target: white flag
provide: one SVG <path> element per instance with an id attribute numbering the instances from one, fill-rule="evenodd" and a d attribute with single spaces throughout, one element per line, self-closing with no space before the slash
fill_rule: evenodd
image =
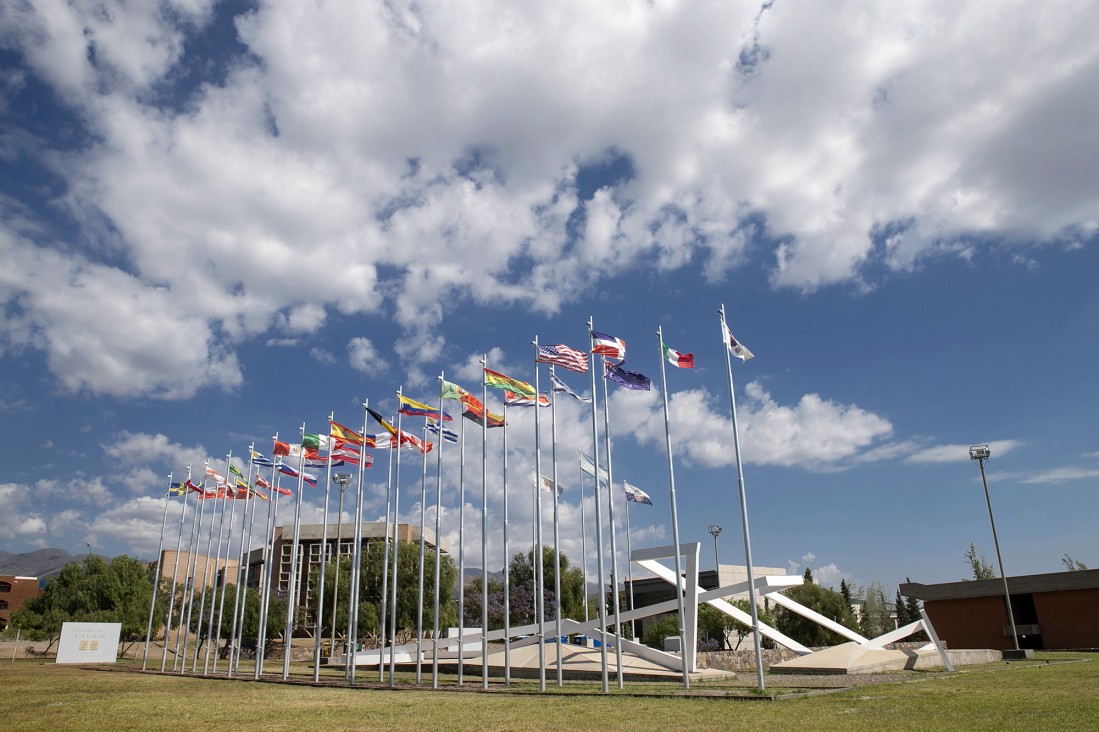
<path id="1" fill-rule="evenodd" d="M 734 338 L 724 321 L 723 320 L 722 325 L 725 343 L 732 355 L 744 362 L 754 357 L 753 353 Z"/>
<path id="2" fill-rule="evenodd" d="M 652 502 L 649 496 L 642 490 L 624 481 L 623 485 L 626 495 L 627 502 L 634 502 L 646 504 L 651 506 Z"/>
<path id="3" fill-rule="evenodd" d="M 532 486 L 538 486 L 543 492 L 552 493 L 554 492 L 554 483 L 551 478 L 549 478 L 543 475 L 540 482 L 536 480 L 536 472 L 532 466 L 531 475 L 531 482 Z M 557 489 L 558 496 L 565 489 L 558 484 Z"/>
<path id="4" fill-rule="evenodd" d="M 582 451 L 578 451 L 580 456 L 580 464 L 582 472 L 588 475 L 595 476 L 595 467 L 594 460 L 588 455 Z M 606 486 L 608 479 L 608 473 L 604 468 L 599 468 L 599 475 L 601 482 Z"/>

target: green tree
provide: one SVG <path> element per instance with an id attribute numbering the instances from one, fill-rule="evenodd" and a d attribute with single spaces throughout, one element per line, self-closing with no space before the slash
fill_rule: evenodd
<path id="1" fill-rule="evenodd" d="M 982 551 L 976 547 L 974 543 L 970 542 L 969 547 L 964 556 L 971 569 L 973 575 L 972 579 L 979 580 L 995 579 L 996 575 L 990 564 L 986 561 Z"/>
<path id="2" fill-rule="evenodd" d="M 850 586 L 845 579 L 841 579 L 840 588 L 840 593 L 843 597 L 845 601 L 848 605 L 852 605 L 852 592 Z"/>
<path id="3" fill-rule="evenodd" d="M 123 654 L 136 642 L 145 638 L 155 572 L 138 559 L 123 555 L 109 560 L 93 554 L 82 561 L 67 563 L 58 575 L 47 582 L 44 593 L 29 600 L 13 618 L 13 626 L 26 630 L 31 637 L 50 641 L 47 652 L 57 640 L 64 622 L 116 622 L 121 624 L 120 640 Z M 166 606 L 166 592 L 158 592 L 156 608 L 154 612 L 154 634 L 160 630 Z"/>
<path id="4" fill-rule="evenodd" d="M 804 584 L 814 584 L 814 579 L 811 570 L 807 565 L 803 575 L 803 580 Z"/>
<path id="5" fill-rule="evenodd" d="M 217 652 L 225 657 L 230 646 L 233 621 L 232 607 L 236 591 L 235 584 L 228 584 L 224 586 L 226 605 L 222 612 L 220 627 L 216 621 L 222 588 L 209 588 L 195 595 L 191 622 L 189 627 L 199 640 L 198 645 L 200 652 L 202 644 L 209 641 L 210 619 L 213 615 L 213 639 L 221 638 L 222 643 Z M 244 608 L 243 629 L 241 633 L 242 646 L 253 647 L 258 637 L 261 597 L 255 589 L 245 588 L 243 595 Z M 272 594 L 268 605 L 267 627 L 268 647 L 272 644 L 275 638 L 284 632 L 286 620 L 287 604 L 282 598 Z M 202 617 L 198 617 L 199 608 L 203 608 Z"/>
<path id="6" fill-rule="evenodd" d="M 514 554 L 508 568 L 509 590 L 509 623 L 513 626 L 535 623 L 534 603 L 536 595 L 533 559 L 534 550 Z M 585 589 L 582 569 L 572 566 L 567 556 L 563 552 L 560 557 L 561 569 L 562 617 L 581 620 L 584 616 Z M 553 547 L 543 547 L 543 597 L 546 621 L 555 620 L 555 560 Z M 488 588 L 489 600 L 489 629 L 503 628 L 503 580 L 490 575 Z M 466 623 L 481 624 L 482 590 L 481 578 L 477 577 L 465 586 L 465 603 Z"/>
<path id="7" fill-rule="evenodd" d="M 644 644 L 650 647 L 660 650 L 664 650 L 664 639 L 673 636 L 678 637 L 679 632 L 678 619 L 678 614 L 662 617 L 647 624 L 645 628 L 643 639 Z"/>
<path id="8" fill-rule="evenodd" d="M 880 582 L 874 581 L 866 589 L 864 605 L 860 625 L 860 630 L 863 635 L 869 638 L 873 638 L 894 629 L 894 625 L 890 615 L 890 609 L 887 603 L 884 588 Z"/>
<path id="9" fill-rule="evenodd" d="M 841 594 L 815 584 L 804 584 L 784 591 L 788 597 L 844 626 L 853 630 L 858 627 L 853 613 Z M 777 629 L 806 646 L 815 647 L 835 645 L 846 640 L 835 632 L 827 630 L 813 621 L 803 617 L 783 607 L 779 607 L 774 610 Z"/>
<path id="10" fill-rule="evenodd" d="M 918 599 L 914 597 L 905 597 L 902 604 L 899 599 L 901 595 L 898 587 L 898 613 L 901 613 L 901 607 L 903 604 L 905 620 L 904 624 L 911 623 L 921 619 L 920 607 Z M 928 640 L 926 633 L 922 629 L 905 640 L 912 642 L 923 642 Z M 904 582 L 911 583 L 910 578 L 906 577 Z"/>
<path id="11" fill-rule="evenodd" d="M 1083 571 L 1089 568 L 1083 563 L 1073 558 L 1066 553 L 1063 556 L 1061 560 L 1067 571 Z"/>
<path id="12" fill-rule="evenodd" d="M 715 641 L 725 650 L 738 650 L 745 639 L 751 636 L 752 630 L 750 624 L 745 624 L 708 605 L 700 605 L 698 620 L 700 637 Z M 761 604 L 757 603 L 757 614 L 759 623 L 775 627 L 775 618 L 772 612 Z M 731 604 L 750 616 L 751 608 L 748 599 L 731 600 Z M 774 648 L 774 643 L 769 638 L 762 638 L 763 648 Z M 735 634 L 737 638 L 736 646 L 731 644 L 731 637 Z"/>

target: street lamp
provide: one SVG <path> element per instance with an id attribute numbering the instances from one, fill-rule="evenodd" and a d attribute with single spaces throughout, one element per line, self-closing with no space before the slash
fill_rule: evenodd
<path id="1" fill-rule="evenodd" d="M 1006 575 L 1004 571 L 990 499 L 984 468 L 984 462 L 990 458 L 990 447 L 986 444 L 969 447 L 970 459 L 978 462 L 983 485 L 999 568 L 1003 584 L 1005 603 L 1010 626 L 1014 649 L 1020 651 Z"/>
<path id="2" fill-rule="evenodd" d="M 340 492 L 335 550 L 335 571 L 333 580 L 334 584 L 332 607 L 332 631 L 330 651 L 330 656 L 335 654 L 336 630 L 336 615 L 338 600 L 338 585 L 340 558 L 340 552 L 342 521 L 342 511 L 344 492 L 351 480 L 351 474 L 337 473 L 332 476 L 332 481 L 339 486 Z"/>
<path id="3" fill-rule="evenodd" d="M 722 531 L 722 527 L 720 525 L 712 524 L 708 526 L 708 532 L 713 536 L 714 542 L 715 564 L 716 577 L 717 581 L 717 586 L 720 587 L 720 566 L 718 556 L 718 537 Z"/>

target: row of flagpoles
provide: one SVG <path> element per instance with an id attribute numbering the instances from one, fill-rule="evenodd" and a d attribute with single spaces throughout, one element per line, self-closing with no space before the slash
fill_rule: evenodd
<path id="1" fill-rule="evenodd" d="M 236 592 L 233 601 L 227 675 L 238 673 L 244 621 L 243 588 L 249 585 L 249 556 L 259 499 L 267 502 L 266 530 L 262 548 L 261 602 L 254 677 L 261 678 L 268 630 L 266 620 L 274 579 L 275 517 L 280 496 L 295 496 L 282 676 L 289 678 L 291 643 L 301 590 L 300 529 L 304 483 L 317 486 L 317 477 L 306 472 L 311 465 L 327 468 L 315 619 L 314 680 L 319 679 L 332 467 L 358 465 L 355 502 L 345 674 L 350 683 L 355 683 L 361 561 L 364 469 L 373 465 L 367 447 L 388 448 L 385 531 L 379 651 L 379 682 L 386 678 L 386 611 L 390 612 L 389 683 L 395 685 L 396 658 L 399 497 L 402 447 L 421 453 L 420 540 L 416 642 L 416 683 L 421 683 L 424 631 L 423 607 L 428 454 L 434 447 L 427 434 L 437 435 L 432 685 L 439 686 L 440 527 L 442 499 L 442 453 L 447 442 L 460 444 L 459 503 L 458 684 L 464 683 L 465 603 L 465 420 L 480 423 L 482 433 L 481 560 L 481 685 L 488 687 L 488 428 L 501 427 L 503 432 L 504 682 L 511 680 L 507 431 L 507 408 L 534 406 L 550 408 L 552 453 L 550 476 L 543 475 L 540 408 L 535 410 L 533 561 L 540 689 L 545 690 L 546 676 L 542 492 L 552 494 L 556 658 L 557 684 L 562 685 L 560 553 L 556 396 L 561 394 L 591 405 L 591 458 L 581 452 L 581 508 L 584 512 L 582 475 L 593 475 L 597 580 L 600 591 L 598 626 L 603 692 L 609 690 L 609 673 L 604 526 L 609 530 L 612 619 L 617 687 L 623 688 L 618 556 L 615 501 L 608 493 L 604 523 L 602 487 L 614 487 L 608 381 L 634 391 L 651 389 L 650 378 L 624 368 L 626 347 L 624 340 L 595 330 L 589 317 L 590 350 L 586 353 L 563 344 L 543 345 L 534 338 L 534 385 L 489 369 L 486 356 L 481 359 L 483 372 L 481 400 L 440 373 L 438 408 L 413 400 L 397 389 L 398 408 L 395 425 L 365 403 L 361 432 L 337 423 L 330 413 L 328 435 L 309 434 L 302 423 L 300 444 L 281 443 L 276 434 L 271 458 L 250 447 L 246 476 L 226 457 L 225 476 L 206 464 L 202 480 L 193 483 L 190 468 L 183 484 L 168 481 L 156 571 L 160 577 L 169 498 L 183 495 L 161 666 L 166 671 L 168 643 L 177 595 L 180 599 L 173 671 L 186 672 L 195 587 L 197 578 L 203 516 L 209 499 L 222 501 L 214 568 L 229 563 L 237 499 L 246 499 L 238 546 Z M 676 577 L 683 576 L 665 362 L 693 369 L 695 356 L 670 348 L 658 328 L 670 504 Z M 719 316 L 726 357 L 739 498 L 749 585 L 754 582 L 732 372 L 732 358 L 745 362 L 754 355 L 732 336 L 722 306 Z M 213 592 L 202 592 L 198 618 L 208 620 L 204 673 L 209 672 L 211 648 L 220 645 L 226 591 L 213 582 Z M 581 397 L 556 375 L 556 367 L 591 376 L 591 398 Z M 645 492 L 624 481 L 627 558 L 631 555 L 629 503 L 653 503 Z M 192 519 L 182 588 L 177 587 L 189 495 L 196 495 L 197 509 Z M 749 592 L 759 688 L 763 683 L 755 592 Z M 206 566 L 200 580 L 208 586 L 216 509 L 211 507 L 207 530 Z M 463 418 L 457 435 L 444 425 L 453 419 L 444 410 L 446 400 L 460 402 Z M 502 416 L 487 410 L 489 388 L 504 390 Z M 596 366 L 603 366 L 603 433 L 600 441 Z M 421 438 L 402 429 L 405 416 L 426 418 Z M 677 590 L 680 649 L 686 648 L 683 592 Z M 146 668 L 157 592 L 154 585 L 143 663 Z M 582 514 L 584 588 L 587 593 L 587 520 Z M 548 396 L 540 391 L 540 363 L 548 366 L 551 388 Z M 296 492 L 280 486 L 283 475 L 296 479 Z M 197 671 L 199 643 L 196 638 L 190 671 Z M 230 500 L 228 540 L 224 536 L 226 505 Z M 684 663 L 682 684 L 689 689 L 689 671 Z M 371 419 L 385 432 L 368 433 Z M 632 610 L 632 565 L 629 561 L 630 606 Z M 216 642 L 213 602 L 218 601 Z M 259 475 L 262 468 L 270 468 L 270 481 Z M 299 458 L 296 470 L 288 463 L 293 456 Z M 339 535 L 334 555 L 339 567 Z"/>

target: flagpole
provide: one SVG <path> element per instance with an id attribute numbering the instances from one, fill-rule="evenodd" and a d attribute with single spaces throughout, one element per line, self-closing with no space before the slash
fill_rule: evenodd
<path id="1" fill-rule="evenodd" d="M 186 668 L 193 604 L 195 584 L 197 580 L 198 560 L 198 555 L 196 550 L 201 539 L 201 523 L 206 503 L 205 494 L 205 472 L 200 486 L 199 509 L 194 520 L 189 545 L 188 570 L 189 588 L 184 589 L 187 599 L 186 621 L 184 626 L 185 630 L 183 638 L 182 653 L 179 657 L 181 674 L 186 672 Z M 208 467 L 209 461 L 204 461 L 204 467 Z M 179 644 L 177 638 L 177 649 Z"/>
<path id="2" fill-rule="evenodd" d="M 298 591 L 297 584 L 299 569 L 300 529 L 300 521 L 304 489 L 304 448 L 300 445 L 304 438 L 306 425 L 304 421 L 300 427 L 299 448 L 299 458 L 297 492 L 291 554 L 291 565 L 288 589 L 290 590 L 288 597 L 287 616 L 285 631 L 285 646 L 282 677 L 284 681 L 288 679 L 289 675 L 292 656 L 292 638 L 295 622 L 295 617 L 298 604 Z"/>
<path id="3" fill-rule="evenodd" d="M 190 492 L 190 465 L 188 465 L 186 482 L 184 483 L 183 506 L 181 513 L 175 558 L 172 577 L 172 588 L 166 616 L 165 637 L 162 652 L 161 673 L 165 673 L 168 648 L 168 635 L 171 629 L 172 619 L 175 603 L 180 554 L 182 547 L 183 528 L 185 524 L 187 501 L 187 497 Z M 177 642 L 179 635 L 179 630 L 177 625 Z"/>
<path id="4" fill-rule="evenodd" d="M 149 646 L 151 639 L 152 623 L 154 615 L 158 587 L 160 583 L 160 575 L 163 550 L 164 535 L 169 503 L 171 495 L 173 473 L 168 474 L 168 487 L 165 497 L 159 545 L 152 592 L 142 664 L 142 671 L 146 670 Z M 165 634 L 165 646 L 167 642 L 167 628 Z"/>
<path id="5" fill-rule="evenodd" d="M 562 631 L 561 572 L 560 549 L 559 512 L 559 498 L 560 490 L 558 482 L 557 465 L 557 442 L 555 392 L 552 388 L 550 394 L 553 498 L 553 532 L 555 568 L 554 577 L 555 601 L 555 632 L 557 687 L 563 687 L 563 666 L 561 637 Z M 551 379 L 555 374 L 555 366 L 551 364 L 549 368 Z M 539 395 L 536 389 L 536 409 L 541 408 L 538 404 Z"/>
<path id="6" fill-rule="evenodd" d="M 679 582 L 683 574 L 678 521 L 672 446 L 670 431 L 669 410 L 665 362 L 663 351 L 662 327 L 658 326 L 657 334 L 661 355 L 660 361 L 661 367 L 663 411 L 666 436 L 666 449 L 668 461 L 669 483 L 669 494 L 674 550 L 674 566 L 676 578 L 676 591 L 678 619 L 678 632 L 680 643 L 684 689 L 690 689 L 690 668 L 688 652 L 686 645 L 685 618 L 683 592 Z M 689 656 L 692 660 L 694 656 L 693 649 Z"/>
<path id="7" fill-rule="evenodd" d="M 544 566 L 542 540 L 541 462 L 540 435 L 540 409 L 538 405 L 539 385 L 539 369 L 536 361 L 534 369 L 535 373 L 534 385 L 535 391 L 534 401 L 535 413 L 535 524 L 536 528 L 535 535 L 536 552 L 535 561 L 535 602 L 538 627 L 539 691 L 546 691 L 545 631 L 544 612 Z M 532 342 L 536 355 L 538 351 L 538 336 Z"/>
<path id="8" fill-rule="evenodd" d="M 446 441 L 444 429 L 442 383 L 446 372 L 441 371 L 439 376 L 440 390 L 438 424 L 440 429 L 437 452 L 436 508 L 435 523 L 434 552 L 435 558 L 434 591 L 433 640 L 432 688 L 439 689 L 439 649 L 438 642 L 440 631 L 441 549 L 440 535 L 441 531 L 442 491 L 442 453 L 443 445 Z"/>
<path id="9" fill-rule="evenodd" d="M 583 477 L 584 473 L 582 464 L 581 463 L 579 478 L 582 533 L 582 562 L 584 618 L 585 623 L 589 622 L 588 581 L 588 547 L 586 525 L 586 511 L 584 495 Z"/>
<path id="10" fill-rule="evenodd" d="M 335 573 L 333 579 L 334 584 L 332 610 L 330 647 L 329 658 L 335 657 L 336 643 L 336 627 L 338 603 L 338 593 L 341 558 L 340 550 L 342 541 L 342 514 L 346 482 L 340 484 L 340 495 L 337 514 L 337 530 L 335 542 Z M 362 457 L 360 454 L 359 473 L 362 469 Z M 360 446 L 360 453 L 363 447 Z"/>
<path id="11" fill-rule="evenodd" d="M 276 467 L 282 463 L 281 458 L 272 454 L 271 458 L 271 484 L 274 488 L 274 500 L 268 505 L 267 529 L 261 555 L 262 564 L 260 582 L 260 609 L 256 648 L 256 659 L 253 679 L 258 680 L 261 676 L 265 657 L 268 620 L 274 560 L 274 535 L 279 499 L 281 495 L 281 474 Z M 278 442 L 278 432 L 271 439 Z"/>
<path id="12" fill-rule="evenodd" d="M 334 419 L 334 412 L 330 412 L 329 421 L 327 474 L 326 475 L 322 523 L 322 537 L 320 553 L 320 571 L 318 582 L 317 612 L 315 622 L 315 638 L 313 682 L 319 681 L 322 638 L 322 625 L 324 605 L 324 588 L 326 576 L 327 554 L 328 547 L 327 539 L 328 516 L 330 508 L 330 490 L 332 475 L 331 423 Z M 337 563 L 338 561 L 338 544 L 335 553 Z M 318 440 L 318 457 L 320 445 Z"/>
<path id="13" fill-rule="evenodd" d="M 503 519 L 503 548 L 504 566 L 503 570 L 504 636 L 504 684 L 509 687 L 511 682 L 510 643 L 510 562 L 509 523 L 509 487 L 508 474 L 507 399 L 505 398 L 502 411 L 503 415 L 502 439 L 503 497 L 502 505 Z M 487 422 L 487 404 L 485 408 Z"/>
<path id="14" fill-rule="evenodd" d="M 345 679 L 352 688 L 355 683 L 357 655 L 358 622 L 360 601 L 362 526 L 362 513 L 364 506 L 364 468 L 366 460 L 366 435 L 369 399 L 362 403 L 364 410 L 361 434 L 363 439 L 360 449 L 359 464 L 357 473 L 355 511 L 355 527 L 352 540 L 351 565 L 349 575 L 348 628 L 345 640 Z M 379 658 L 381 658 L 384 644 L 379 644 Z M 334 611 L 338 601 L 334 597 Z M 384 618 L 380 618 L 380 624 L 384 626 Z"/>
<path id="15" fill-rule="evenodd" d="M 259 471 L 254 463 L 256 443 L 252 443 L 248 448 L 248 502 L 244 504 L 245 517 L 241 526 L 241 551 L 236 563 L 236 598 L 233 602 L 233 646 L 230 650 L 229 659 L 229 672 L 226 676 L 232 678 L 233 674 L 241 672 L 241 647 L 244 637 L 244 609 L 248 602 L 248 578 L 251 574 L 252 564 L 249 560 L 249 549 L 252 545 L 252 533 L 256 520 L 256 493 L 252 477 L 253 469 L 258 476 Z M 241 565 L 244 565 L 244 576 L 241 575 Z M 274 497 L 267 496 L 268 503 Z M 244 530 L 244 522 L 249 527 Z"/>
<path id="16" fill-rule="evenodd" d="M 617 669 L 617 682 L 619 690 L 624 687 L 621 646 L 620 604 L 618 591 L 619 571 L 618 571 L 614 498 L 615 493 L 613 480 L 611 442 L 609 427 L 609 388 L 606 377 L 606 363 L 604 359 L 604 436 L 606 448 L 606 468 L 608 475 L 608 501 L 609 511 L 608 515 L 611 551 L 612 575 L 612 601 Z"/>
<path id="17" fill-rule="evenodd" d="M 481 509 L 482 571 L 482 633 L 481 637 L 482 665 L 482 677 L 481 684 L 483 689 L 488 689 L 488 577 L 487 534 L 488 530 L 487 507 L 487 428 L 488 422 L 487 383 L 482 372 L 482 505 Z M 483 354 L 481 361 L 483 368 L 487 368 L 487 354 Z"/>
<path id="18" fill-rule="evenodd" d="M 724 304 L 719 311 L 726 354 L 731 415 L 733 430 L 740 508 L 742 522 L 750 603 L 756 659 L 757 683 L 760 691 L 764 691 L 763 663 L 761 651 L 760 633 L 750 541 L 748 517 L 738 429 L 734 385 L 729 344 L 724 335 L 727 331 Z"/>
<path id="19" fill-rule="evenodd" d="M 465 555 L 464 532 L 465 523 L 464 519 L 465 495 L 464 481 L 465 453 L 464 431 L 465 427 L 464 409 L 465 405 L 463 402 L 460 430 L 459 514 L 459 557 L 458 580 L 458 617 L 459 631 L 458 646 L 459 652 L 457 676 L 457 686 L 464 686 L 464 665 L 465 605 L 464 601 L 466 584 L 465 579 Z"/>
<path id="20" fill-rule="evenodd" d="M 380 619 L 379 682 L 385 682 L 385 645 L 387 633 L 386 615 L 388 611 L 389 589 L 390 539 L 392 534 L 394 545 L 397 537 L 391 529 L 392 517 L 391 513 L 393 488 L 394 454 L 399 452 L 399 448 L 395 448 L 391 439 L 388 449 L 387 463 L 386 514 L 385 537 L 383 555 L 383 579 Z M 391 632 L 391 644 L 395 638 L 395 632 Z"/>
<path id="21" fill-rule="evenodd" d="M 632 570 L 632 544 L 630 514 L 630 501 L 628 496 L 626 496 L 625 508 L 626 524 L 627 550 L 627 579 L 630 587 L 628 611 L 634 610 L 634 594 Z M 632 640 L 636 638 L 634 621 L 631 617 L 630 624 L 630 634 Z M 625 489 L 625 480 L 623 484 Z"/>
<path id="22" fill-rule="evenodd" d="M 201 636 L 207 597 L 210 594 L 207 589 L 210 578 L 211 563 L 213 551 L 213 541 L 215 517 L 217 510 L 217 487 L 215 483 L 214 505 L 211 512 L 206 553 L 206 562 L 204 566 L 203 581 L 203 591 L 200 603 L 200 609 L 196 631 L 196 640 L 191 670 L 193 674 L 197 671 L 197 662 L 201 647 Z M 208 631 L 206 641 L 207 649 L 209 646 L 210 636 Z M 222 504 L 225 500 L 225 493 L 222 489 Z M 224 505 L 222 505 L 222 517 L 224 517 Z"/>
<path id="23" fill-rule="evenodd" d="M 592 383 L 592 426 L 593 454 L 595 477 L 595 512 L 597 556 L 597 569 L 599 588 L 599 629 L 602 671 L 602 691 L 607 694 L 609 690 L 608 669 L 608 659 L 606 645 L 606 618 L 605 579 L 602 530 L 601 505 L 599 486 L 599 454 L 598 445 L 597 394 L 595 370 L 595 353 L 589 355 Z M 592 348 L 594 349 L 593 320 L 590 315 L 587 324 Z"/>
<path id="24" fill-rule="evenodd" d="M 236 480 L 231 489 L 229 485 L 229 476 L 233 474 L 230 468 L 231 462 L 227 458 L 226 487 L 226 501 L 229 501 L 230 490 L 233 496 L 230 510 L 228 535 L 225 542 L 225 563 L 221 571 L 221 590 L 218 608 L 216 635 L 211 673 L 216 673 L 222 626 L 225 597 L 227 591 L 228 563 L 232 544 L 236 502 L 239 498 L 236 488 Z M 219 561 L 215 564 L 220 564 L 221 548 L 222 542 L 220 529 L 219 529 L 218 552 Z M 211 604 L 211 620 L 213 616 L 213 608 Z M 224 506 L 223 508 L 223 525 L 224 523 Z M 207 656 L 209 657 L 209 645 Z"/>
<path id="25" fill-rule="evenodd" d="M 224 530 L 230 489 L 229 480 L 230 472 L 228 468 L 231 458 L 231 450 L 227 455 L 226 461 L 225 484 L 221 501 L 221 515 L 219 523 L 218 536 L 216 547 L 216 557 L 213 568 L 214 574 L 213 584 L 211 588 L 210 607 L 210 612 L 207 625 L 207 634 L 203 675 L 207 675 L 209 671 L 211 647 L 220 643 L 220 639 L 214 641 L 215 636 L 214 623 L 215 605 L 218 599 L 219 577 L 219 567 L 221 563 L 222 544 L 224 536 Z M 235 509 L 235 499 L 232 507 Z"/>
<path id="26" fill-rule="evenodd" d="M 423 430 L 423 441 L 421 445 L 422 463 L 420 507 L 420 541 L 418 567 L 417 624 L 417 629 L 415 683 L 419 686 L 422 682 L 423 642 L 423 609 L 425 578 L 426 541 L 425 531 L 426 527 L 426 496 L 427 451 L 426 447 L 428 440 L 427 422 L 425 418 Z M 440 442 L 443 435 L 440 431 Z"/>
<path id="27" fill-rule="evenodd" d="M 401 458 L 401 452 L 403 448 L 402 416 L 399 410 L 396 417 L 396 444 L 395 475 L 393 495 L 393 515 L 394 539 L 392 563 L 391 629 L 391 646 L 389 686 L 395 687 L 397 622 L 398 588 L 399 526 L 399 485 Z M 397 389 L 398 400 L 402 394 L 403 385 Z"/>

